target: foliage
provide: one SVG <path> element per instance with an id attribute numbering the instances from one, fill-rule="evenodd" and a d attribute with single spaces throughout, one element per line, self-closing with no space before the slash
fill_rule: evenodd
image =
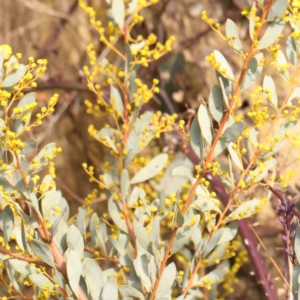
<path id="1" fill-rule="evenodd" d="M 25 297 L 24 292 L 29 286 L 36 299 L 149 299 L 223 299 L 235 290 L 231 285 L 239 268 L 247 259 L 245 250 L 241 250 L 241 240 L 236 236 L 240 220 L 253 216 L 268 202 L 268 198 L 258 199 L 256 195 L 257 187 L 268 188 L 276 185 L 286 188 L 293 173 L 276 176 L 276 155 L 287 142 L 299 147 L 300 137 L 291 133 L 300 113 L 300 103 L 294 100 L 298 98 L 299 12 L 299 1 L 269 0 L 267 4 L 257 0 L 251 8 L 247 3 L 242 13 L 249 21 L 249 34 L 252 40 L 250 48 L 246 50 L 239 38 L 237 26 L 232 20 L 227 20 L 224 33 L 203 10 L 202 18 L 232 49 L 232 55 L 237 55 L 242 63 L 239 74 L 235 74 L 223 54 L 215 49 L 206 59 L 216 71 L 216 82 L 207 101 L 202 102 L 190 127 L 176 116 L 149 110 L 146 105 L 159 90 L 159 80 L 155 78 L 149 86 L 138 77 L 139 70 L 172 50 L 173 36 L 161 44 L 153 33 L 145 38 L 139 35 L 134 38 L 133 28 L 144 20 L 140 11 L 158 0 L 111 0 L 108 15 L 110 20 L 107 25 L 98 20 L 96 11 L 80 0 L 80 6 L 90 18 L 90 23 L 99 35 L 100 41 L 120 59 L 120 65 L 114 65 L 106 58 L 99 59 L 92 43 L 87 48 L 90 65 L 83 68 L 88 88 L 96 95 L 96 102 L 86 99 L 87 113 L 99 118 L 109 115 L 109 123 L 101 129 L 90 124 L 88 131 L 92 137 L 108 148 L 102 174 L 96 174 L 94 167 L 82 162 L 90 181 L 97 184 L 99 189 L 87 196 L 84 205 L 78 209 L 78 214 L 70 218 L 68 204 L 54 184 L 55 170 L 52 159 L 62 150 L 53 143 L 36 152 L 37 143 L 25 135 L 32 127 L 40 125 L 43 119 L 53 112 L 58 98 L 56 93 L 39 113 L 35 113 L 36 104 L 35 93 L 23 93 L 28 86 L 36 87 L 36 81 L 46 70 L 46 61 L 29 58 L 27 65 L 20 64 L 21 54 L 13 55 L 9 46 L 3 45 L 0 49 L 1 83 L 1 141 L 0 179 L 3 235 L 0 239 L 2 299 Z M 299 288 L 299 225 L 297 220 L 293 223 L 296 208 L 288 200 L 278 208 L 281 222 L 284 226 L 286 247 L 294 269 L 292 293 L 297 300 Z M 172 154 L 162 151 L 155 142 L 164 132 L 179 132 L 200 160 L 193 173 L 191 163 L 182 153 Z M 265 75 L 260 85 L 259 77 L 267 65 L 274 66 L 288 85 L 284 100 L 277 94 L 274 81 L 270 75 Z M 107 197 L 107 213 L 100 217 L 94 210 L 93 200 L 104 190 Z M 250 122 L 237 112 L 242 102 L 242 90 L 251 97 L 253 104 L 248 115 Z M 211 184 L 212 178 L 219 178 L 229 198 L 225 207 L 221 205 L 218 193 Z M 279 42 L 288 23 L 293 30 L 286 43 L 286 56 L 280 49 Z M 38 173 L 48 165 L 50 173 L 41 179 Z M 220 164 L 220 155 L 226 154 L 227 164 Z M 217 296 L 217 284 L 223 287 L 224 293 Z M 261 35 L 263 25 L 267 30 Z"/>

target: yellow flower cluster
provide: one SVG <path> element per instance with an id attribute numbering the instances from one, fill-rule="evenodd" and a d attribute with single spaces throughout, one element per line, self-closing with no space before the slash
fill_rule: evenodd
<path id="1" fill-rule="evenodd" d="M 221 73 L 224 77 L 225 76 L 227 71 L 226 68 L 222 68 L 221 70 L 221 63 L 216 61 L 215 55 L 216 54 L 212 53 L 205 58 L 217 72 Z"/>
<path id="2" fill-rule="evenodd" d="M 148 67 L 149 63 L 154 60 L 157 60 L 164 55 L 172 51 L 172 45 L 175 39 L 174 36 L 169 37 L 166 41 L 164 45 L 158 42 L 157 41 L 157 37 L 152 32 L 145 41 L 142 36 L 138 36 L 137 40 L 134 42 L 139 42 L 136 44 L 132 43 L 130 49 L 132 54 L 134 58 L 134 62 L 131 62 L 132 68 L 136 65 L 141 65 L 144 67 Z"/>

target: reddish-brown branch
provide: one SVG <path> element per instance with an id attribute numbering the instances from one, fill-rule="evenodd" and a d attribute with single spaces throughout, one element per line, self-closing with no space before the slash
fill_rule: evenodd
<path id="1" fill-rule="evenodd" d="M 225 125 L 236 102 L 235 98 L 239 93 L 241 84 L 244 78 L 245 74 L 247 70 L 248 64 L 255 50 L 255 44 L 259 35 L 261 27 L 257 29 L 257 33 L 251 46 L 248 54 L 243 64 L 243 67 L 237 83 L 233 94 L 231 97 L 228 110 L 224 114 L 220 124 L 219 128 L 211 146 L 208 154 L 205 160 L 203 168 L 199 177 L 193 186 L 190 192 L 182 211 L 183 216 L 187 212 L 188 208 L 195 193 L 196 189 L 200 182 L 207 172 L 208 168 L 208 164 L 213 160 L 213 153 L 218 141 L 221 138 Z M 165 256 L 161 264 L 158 276 L 156 280 L 150 296 L 149 300 L 153 300 L 158 286 L 160 281 L 161 276 L 166 264 L 169 253 L 176 235 L 177 229 L 177 224 L 173 230 L 172 235 L 173 239 L 170 239 L 167 247 Z M 261 19 L 261 23 L 263 24 L 270 9 L 273 3 L 273 0 L 270 0 L 266 8 L 263 12 Z M 226 213 L 229 208 L 228 204 L 225 212 Z M 197 265 L 194 272 L 198 271 Z M 190 279 L 188 284 L 190 284 L 191 279 Z"/>
<path id="2" fill-rule="evenodd" d="M 8 255 L 11 257 L 21 260 L 26 261 L 30 263 L 32 263 L 41 266 L 48 267 L 50 266 L 46 263 L 40 260 L 33 259 L 29 257 L 27 257 L 21 254 L 14 252 L 12 252 L 2 247 L 0 247 L 0 253 Z"/>
<path id="3" fill-rule="evenodd" d="M 153 300 L 155 296 L 156 291 L 158 287 L 162 274 L 166 265 L 167 261 L 169 257 L 169 254 L 171 250 L 172 245 L 175 239 L 178 227 L 178 226 L 176 223 L 175 226 L 173 229 L 169 242 L 167 246 L 163 260 L 162 260 L 158 274 L 158 276 L 152 289 L 151 294 L 149 298 L 149 300 Z"/>

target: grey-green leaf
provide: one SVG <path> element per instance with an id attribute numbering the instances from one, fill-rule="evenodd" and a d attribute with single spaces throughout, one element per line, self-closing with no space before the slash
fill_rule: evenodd
<path id="1" fill-rule="evenodd" d="M 25 141 L 25 145 L 21 151 L 21 154 L 28 154 L 34 151 L 37 147 L 37 141 L 36 141 L 33 139 L 28 139 Z"/>
<path id="2" fill-rule="evenodd" d="M 203 158 L 204 146 L 204 142 L 203 138 L 199 124 L 198 118 L 196 117 L 195 117 L 192 122 L 190 129 L 190 135 L 191 145 L 194 151 L 201 161 L 203 161 L 204 157 Z"/>
<path id="3" fill-rule="evenodd" d="M 267 21 L 272 21 L 276 18 L 281 18 L 287 9 L 288 7 L 288 0 L 275 0 L 271 7 L 267 16 Z"/>
<path id="4" fill-rule="evenodd" d="M 224 228 L 219 228 L 215 233 L 211 239 L 209 240 L 204 249 L 203 256 L 203 258 L 207 257 L 210 253 L 216 246 L 219 242 L 223 234 L 224 230 Z"/>
<path id="5" fill-rule="evenodd" d="M 123 33 L 125 17 L 125 4 L 123 0 L 113 0 L 111 8 L 112 10 L 112 14 L 115 21 L 119 27 L 120 31 Z"/>
<path id="6" fill-rule="evenodd" d="M 96 261 L 92 259 L 89 258 L 85 260 L 84 267 L 85 279 L 88 289 L 89 292 L 91 296 L 92 300 L 98 300 L 100 296 L 103 286 L 103 275 L 102 271 Z"/>
<path id="7" fill-rule="evenodd" d="M 72 251 L 70 251 L 67 256 L 66 268 L 69 284 L 73 292 L 78 299 L 79 291 L 79 284 L 81 273 L 81 262 L 79 257 L 76 252 Z"/>
<path id="8" fill-rule="evenodd" d="M 227 38 L 231 37 L 230 38 L 229 44 L 240 56 L 242 52 L 242 45 L 239 37 L 239 33 L 238 29 L 236 25 L 231 19 L 227 19 L 226 24 L 226 36 Z"/>
<path id="9" fill-rule="evenodd" d="M 296 223 L 296 235 L 294 243 L 295 254 L 298 261 L 299 263 L 300 259 L 300 227 L 297 221 Z"/>
<path id="10" fill-rule="evenodd" d="M 146 166 L 136 173 L 134 177 L 133 177 L 129 183 L 134 184 L 146 181 L 152 178 L 158 174 L 164 167 L 168 159 L 168 155 L 164 153 L 158 155 L 151 160 Z"/>
<path id="11" fill-rule="evenodd" d="M 162 298 L 171 288 L 176 278 L 177 273 L 175 264 L 172 262 L 165 268 L 161 277 L 155 296 L 155 300 L 158 300 Z"/>
<path id="12" fill-rule="evenodd" d="M 263 57 L 263 53 L 258 53 L 249 60 L 246 72 L 241 85 L 241 91 L 242 91 L 250 87 L 256 82 L 262 71 L 263 67 L 262 63 L 260 62 Z"/>
<path id="13" fill-rule="evenodd" d="M 117 88 L 116 88 L 112 85 L 111 84 L 110 99 L 112 104 L 114 104 L 115 111 L 122 116 L 123 116 L 124 112 L 124 107 L 120 93 Z"/>
<path id="14" fill-rule="evenodd" d="M 144 300 L 145 298 L 143 294 L 141 292 L 134 288 L 130 286 L 126 285 L 121 285 L 120 284 L 119 289 L 121 293 L 124 297 L 135 297 L 141 300 Z"/>
<path id="15" fill-rule="evenodd" d="M 272 106 L 276 109 L 277 109 L 278 105 L 278 100 L 276 91 L 275 84 L 271 76 L 267 75 L 265 75 L 263 82 L 263 88 L 265 93 L 266 93 L 266 89 L 269 89 L 272 96 L 272 98 L 268 100 Z"/>
<path id="16" fill-rule="evenodd" d="M 101 296 L 102 300 L 118 300 L 118 287 L 115 278 L 112 276 L 108 278 L 104 286 Z"/>
<path id="17" fill-rule="evenodd" d="M 8 205 L 4 208 L 3 215 L 3 230 L 4 240 L 5 244 L 7 244 L 13 231 L 14 227 L 14 215 L 10 205 Z"/>
<path id="18" fill-rule="evenodd" d="M 210 93 L 208 102 L 209 104 L 209 109 L 212 116 L 219 124 L 222 119 L 223 115 L 223 105 L 224 101 L 222 92 L 221 88 L 217 85 L 214 85 Z"/>
<path id="19" fill-rule="evenodd" d="M 82 235 L 78 229 L 75 225 L 71 225 L 68 231 L 67 236 L 67 244 L 69 249 L 77 253 L 78 257 L 80 257 L 80 259 L 83 255 L 84 247 L 84 243 Z"/>
<path id="20" fill-rule="evenodd" d="M 125 201 L 129 195 L 129 187 L 130 189 L 129 176 L 128 171 L 125 169 L 123 169 L 121 175 L 121 193 L 122 199 L 125 203 Z"/>
<path id="21" fill-rule="evenodd" d="M 288 60 L 292 63 L 292 65 L 296 67 L 297 65 L 297 50 L 296 45 L 293 38 L 290 36 L 289 36 L 286 41 L 286 52 Z"/>
<path id="22" fill-rule="evenodd" d="M 257 49 L 264 49 L 268 47 L 272 44 L 278 39 L 282 32 L 285 24 L 285 21 L 282 19 L 278 19 L 271 23 L 265 32 L 263 36 L 260 40 L 258 44 Z"/>
<path id="23" fill-rule="evenodd" d="M 230 265 L 229 264 L 228 260 L 223 260 L 217 267 L 217 268 L 210 272 L 208 274 L 201 278 L 200 282 L 199 283 L 201 286 L 205 281 L 206 283 L 206 279 L 210 279 L 210 285 L 214 284 L 215 283 L 219 280 L 224 277 L 224 276 L 228 270 Z M 198 284 L 197 282 L 196 285 Z"/>
<path id="24" fill-rule="evenodd" d="M 205 105 L 201 104 L 198 111 L 198 116 L 197 114 L 199 124 L 201 131 L 202 134 L 206 142 L 210 145 L 211 145 L 213 138 L 212 132 L 211 123 L 210 117 L 207 109 Z"/>
<path id="25" fill-rule="evenodd" d="M 33 239 L 31 242 L 31 247 L 35 255 L 42 259 L 45 262 L 50 266 L 54 268 L 55 268 L 55 264 L 53 256 L 50 250 L 47 245 L 38 240 Z"/>
<path id="26" fill-rule="evenodd" d="M 7 88 L 11 87 L 18 83 L 20 80 L 25 74 L 28 68 L 25 65 L 21 64 L 20 64 L 18 69 L 16 70 L 11 72 L 4 80 L 2 84 L 2 87 Z"/>
<path id="27" fill-rule="evenodd" d="M 179 228 L 176 234 L 176 236 L 171 249 L 170 254 L 173 254 L 177 252 L 186 244 L 192 235 L 198 225 L 199 225 L 200 217 L 199 215 L 194 216 L 196 217 L 194 223 L 191 227 L 190 225 L 185 223 L 185 225 L 184 226 Z"/>

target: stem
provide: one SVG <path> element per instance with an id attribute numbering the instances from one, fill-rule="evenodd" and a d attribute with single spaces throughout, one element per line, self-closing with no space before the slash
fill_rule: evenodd
<path id="1" fill-rule="evenodd" d="M 2 247 L 0 247 L 0 253 L 2 253 L 10 256 L 20 260 L 27 261 L 27 262 L 42 266 L 47 267 L 49 267 L 49 265 L 43 261 L 38 260 L 28 257 L 25 256 L 21 254 L 14 252 L 12 252 Z"/>
<path id="2" fill-rule="evenodd" d="M 176 223 L 175 226 L 173 230 L 168 244 L 166 250 L 165 254 L 159 269 L 158 276 L 153 287 L 150 295 L 149 300 L 153 300 L 155 296 L 160 280 L 161 277 L 168 259 L 169 257 L 169 253 L 171 249 L 173 243 L 175 239 L 176 234 L 178 227 L 178 226 Z"/>
<path id="3" fill-rule="evenodd" d="M 183 291 L 182 290 L 182 295 L 184 295 L 185 296 L 190 288 L 191 288 L 194 278 L 197 273 L 199 268 L 200 268 L 202 263 L 202 260 L 201 255 L 200 257 L 191 276 L 189 281 L 187 285 Z"/>

